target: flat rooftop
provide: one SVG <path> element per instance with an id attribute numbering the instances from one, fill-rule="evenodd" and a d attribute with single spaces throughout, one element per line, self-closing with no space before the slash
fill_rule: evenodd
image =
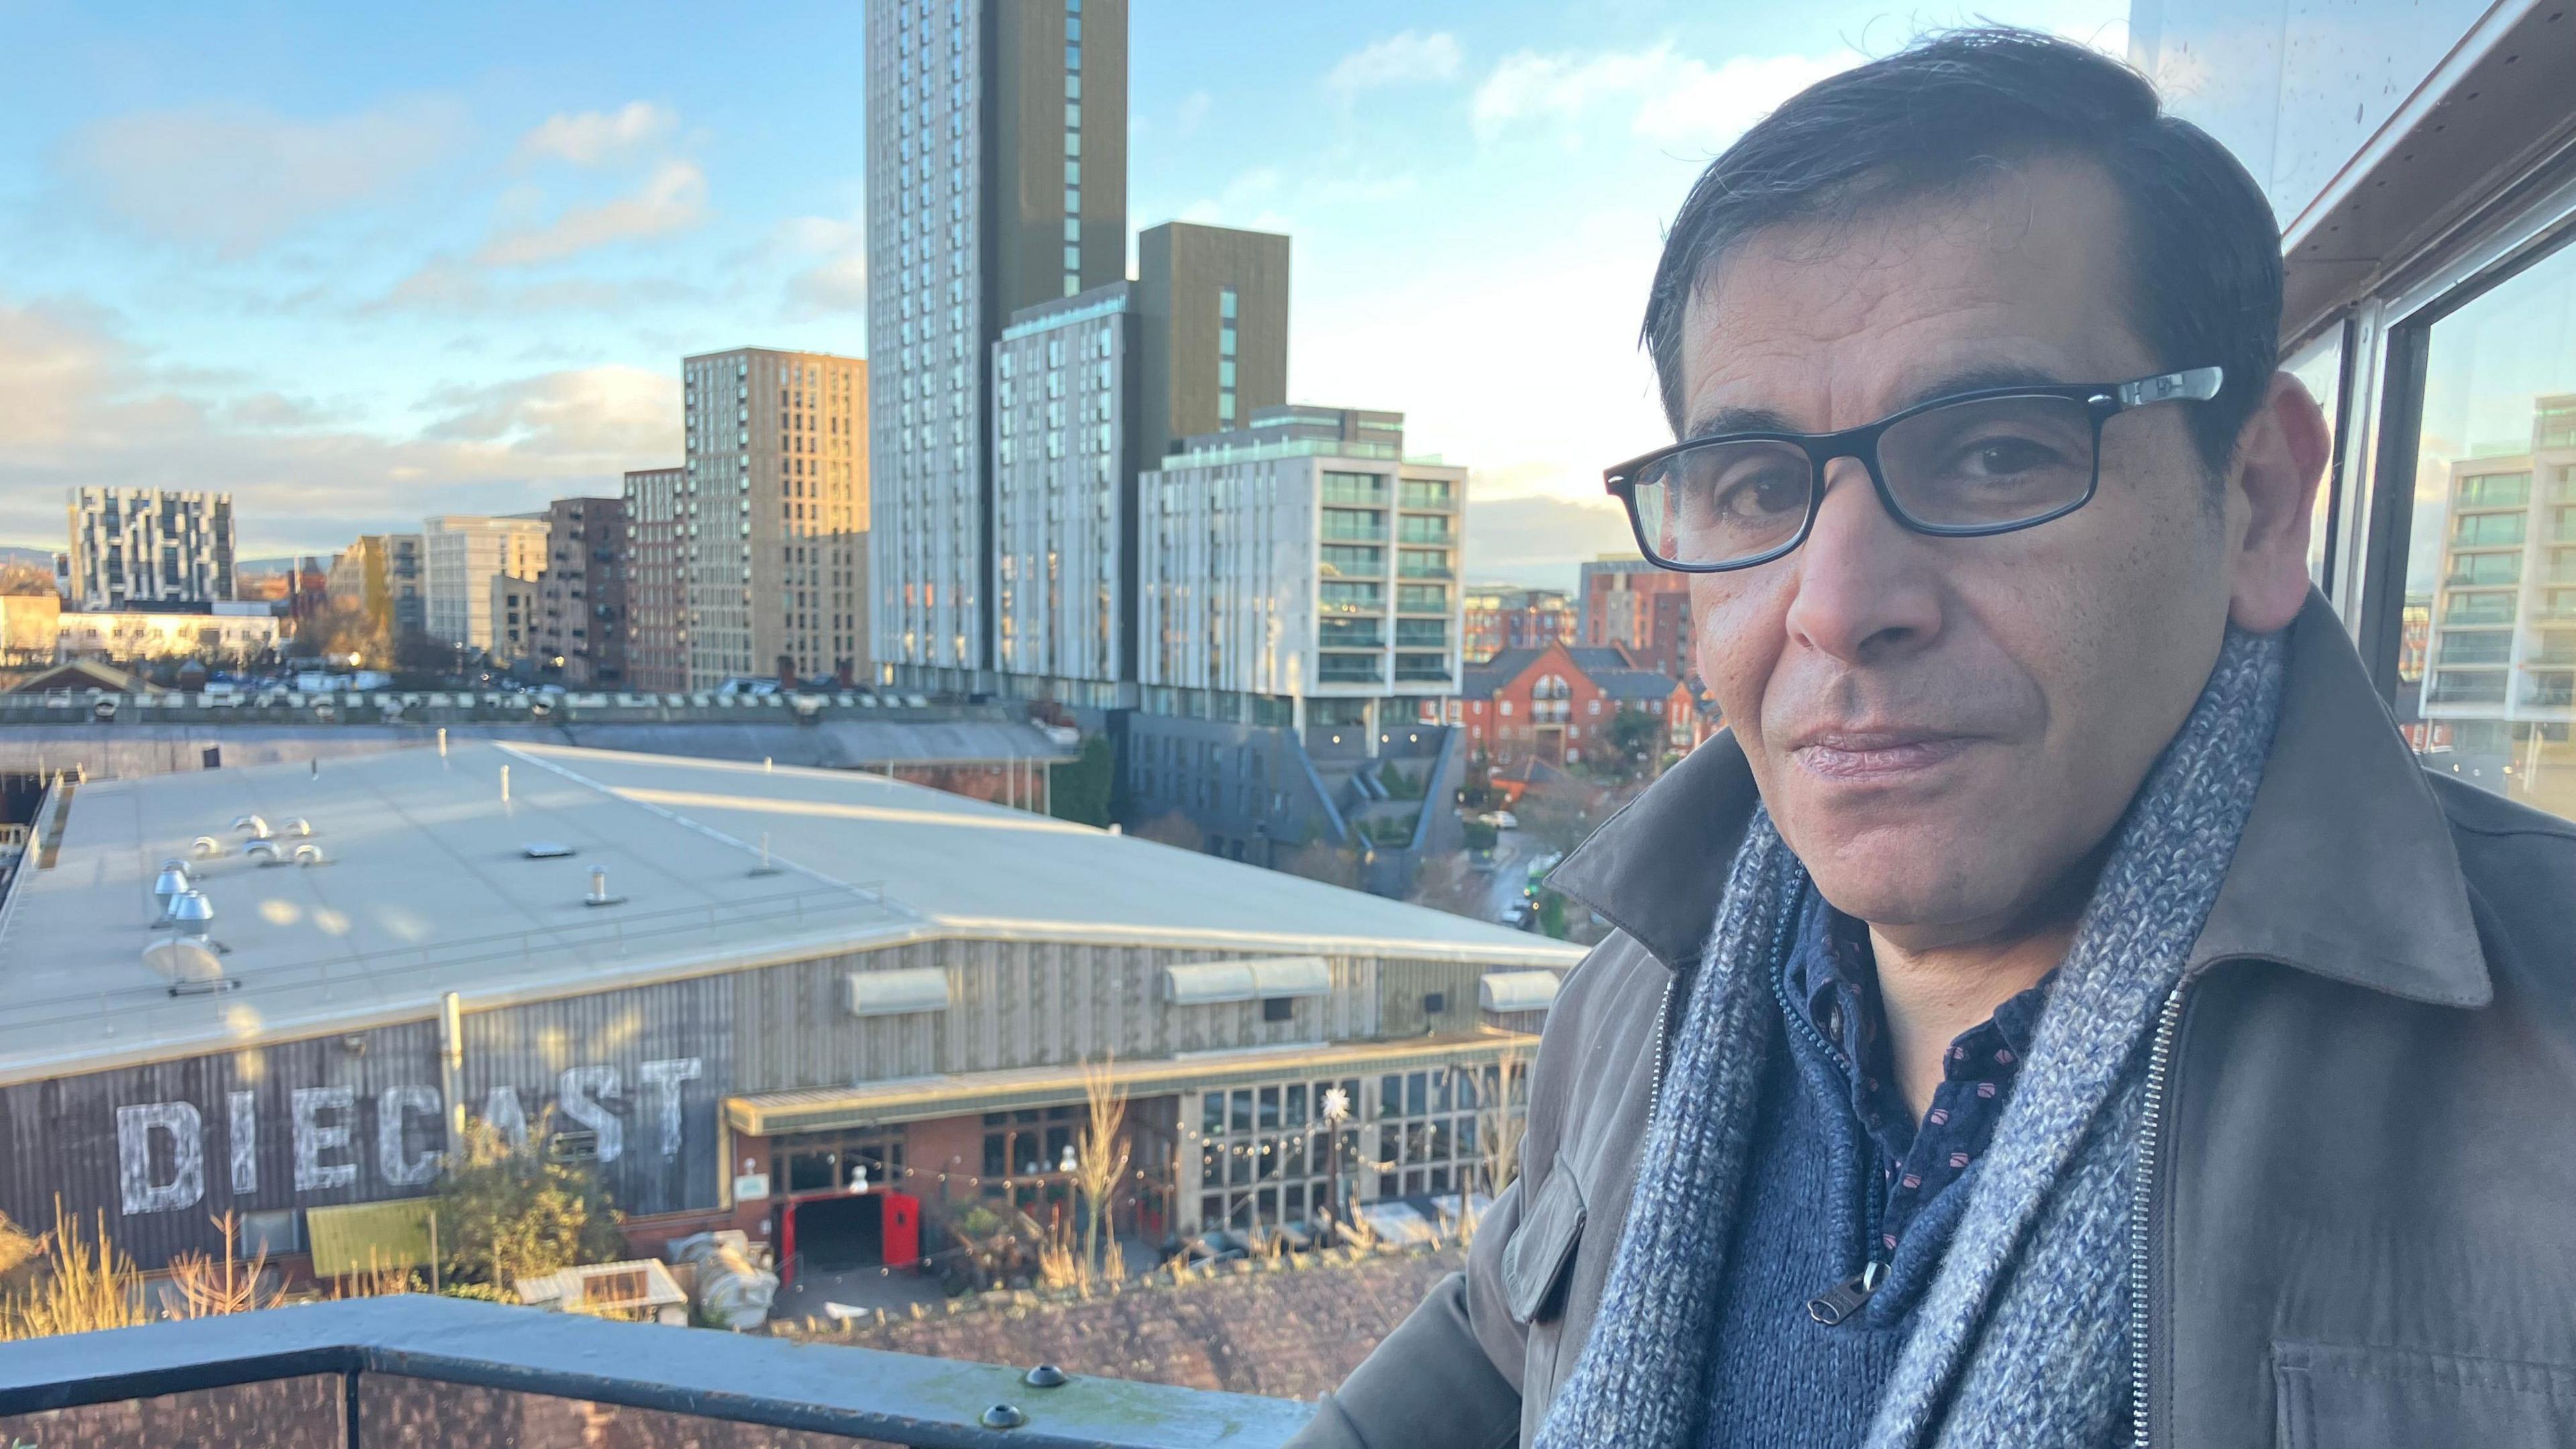
<path id="1" fill-rule="evenodd" d="M 1571 965 L 1578 950 L 1522 932 L 861 773 L 477 740 L 359 757 L 88 783 L 75 791 L 53 869 L 25 871 L 0 914 L 0 1082 L 422 1017 L 450 990 L 477 1008 L 936 937 L 1114 942 L 1223 950 L 1365 953 L 1523 965 Z M 224 854 L 190 864 L 216 913 L 209 932 L 237 989 L 174 998 L 142 953 L 166 937 L 151 888 L 164 859 L 188 857 L 197 837 L 220 841 Z M 242 816 L 259 815 L 287 848 L 310 842 L 327 863 L 262 865 L 245 854 Z M 595 869 L 619 905 L 586 905 Z M 530 859 L 529 845 L 569 848 L 568 855 Z"/>

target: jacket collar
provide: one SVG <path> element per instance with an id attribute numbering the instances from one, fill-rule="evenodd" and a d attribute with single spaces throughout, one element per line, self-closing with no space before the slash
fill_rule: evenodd
<path id="1" fill-rule="evenodd" d="M 2188 962 L 2190 973 L 2229 959 L 2263 959 L 2406 999 L 2460 1006 L 2484 1005 L 2493 992 L 2466 885 L 2445 815 L 2330 606 L 2314 592 L 2290 629 L 2290 659 L 2275 744 L 2227 876 Z M 1587 905 L 1670 967 L 1694 962 L 1705 948 L 1722 884 L 1760 796 L 1731 730 L 1707 741 L 1607 822 L 1552 872 L 1548 884 Z"/>

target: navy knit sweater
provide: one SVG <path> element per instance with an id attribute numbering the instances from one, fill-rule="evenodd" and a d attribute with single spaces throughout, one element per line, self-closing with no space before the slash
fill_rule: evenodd
<path id="1" fill-rule="evenodd" d="M 1914 1306 L 1935 1275 L 1972 1190 L 1992 1118 L 1980 1123 L 1975 1142 L 1951 1138 L 1971 1159 L 1928 1194 L 1897 1192 L 1902 1224 L 1890 1223 L 1889 1159 L 1911 1157 L 1906 1145 L 1886 1142 L 1888 1123 L 1863 1117 L 1884 1063 L 1847 1061 L 1842 1053 L 1873 1034 L 1853 1030 L 1831 1043 L 1813 1013 L 1825 1000 L 1817 982 L 1847 973 L 1821 956 L 1837 946 L 1831 910 L 1810 892 L 1802 913 L 1798 942 L 1776 983 L 1785 1051 L 1774 1052 L 1748 1157 L 1737 1223 L 1719 1290 L 1715 1339 L 1710 1352 L 1710 1409 L 1700 1443 L 1707 1449 L 1791 1445 L 1828 1449 L 1860 1442 L 1903 1346 Z M 1874 1257 L 1890 1265 L 1883 1283 L 1849 1319 L 1828 1328 L 1809 1315 L 1808 1300 L 1857 1274 Z M 1892 1252 L 1885 1244 L 1891 1225 L 1899 1230 Z M 1960 1040 L 1995 1030 L 1991 1021 Z"/>

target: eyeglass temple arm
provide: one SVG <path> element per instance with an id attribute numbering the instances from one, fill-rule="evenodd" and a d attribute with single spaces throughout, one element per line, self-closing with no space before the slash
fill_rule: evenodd
<path id="1" fill-rule="evenodd" d="M 2212 366 L 2159 375 L 2122 384 L 2113 390 L 2116 400 L 2125 409 L 2168 400 L 2208 400 L 2219 392 L 2224 380 L 2224 368 Z"/>

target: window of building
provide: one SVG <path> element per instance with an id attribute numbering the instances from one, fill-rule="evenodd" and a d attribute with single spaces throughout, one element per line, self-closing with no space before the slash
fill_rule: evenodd
<path id="1" fill-rule="evenodd" d="M 2516 589 L 2526 575 L 2524 540 L 2576 544 L 2576 509 L 2556 482 L 2576 461 L 2576 247 L 2561 247 L 2431 322 L 2421 333 L 2424 364 L 2401 630 L 2420 645 L 2401 645 L 2397 697 L 2401 725 L 2430 768 L 2560 815 L 2576 816 L 2576 755 L 2567 732 L 2576 715 L 2576 673 L 2552 666 L 2576 661 L 2576 642 L 2538 624 L 2576 619 L 2576 588 Z M 2576 582 L 2576 549 L 2550 548 L 2532 553 L 2547 583 Z"/>

